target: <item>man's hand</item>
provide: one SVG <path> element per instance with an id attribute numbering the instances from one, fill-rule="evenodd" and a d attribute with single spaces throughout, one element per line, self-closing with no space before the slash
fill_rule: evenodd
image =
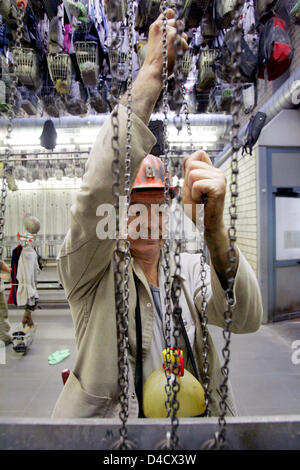
<path id="1" fill-rule="evenodd" d="M 230 245 L 227 231 L 223 219 L 224 204 L 226 189 L 226 178 L 223 171 L 214 167 L 206 153 L 202 151 L 198 151 L 184 158 L 183 164 L 184 170 L 184 182 L 182 194 L 182 198 L 183 208 L 185 204 L 192 204 L 192 218 L 194 223 L 197 224 L 196 215 L 196 206 L 203 201 L 203 196 L 205 196 L 206 202 L 204 208 L 204 230 L 205 240 L 210 253 L 211 261 L 217 273 L 223 289 L 227 289 L 228 285 L 227 280 L 227 270 L 229 267 L 229 262 L 227 252 Z M 236 257 L 235 270 L 237 269 L 238 263 L 238 253 L 236 249 Z"/>
<path id="2" fill-rule="evenodd" d="M 198 151 L 184 158 L 183 164 L 184 172 L 184 182 L 182 194 L 182 198 L 183 208 L 185 204 L 192 204 L 193 210 L 192 215 L 193 221 L 196 225 L 196 205 L 202 203 L 204 194 L 207 201 L 204 210 L 204 219 L 205 231 L 210 232 L 219 231 L 223 226 L 223 220 L 224 202 L 226 190 L 226 178 L 223 171 L 213 166 L 211 161 L 207 154 L 203 151 Z"/>
<path id="3" fill-rule="evenodd" d="M 161 14 L 154 23 L 151 24 L 149 31 L 146 57 L 143 65 L 154 67 L 162 80 L 163 62 L 163 14 Z M 167 26 L 166 30 L 167 34 L 167 42 L 168 64 L 168 71 L 169 75 L 172 73 L 176 57 L 175 43 L 176 33 L 176 22 L 174 10 L 170 9 L 166 10 Z M 181 40 L 181 46 L 184 52 L 188 49 L 187 38 L 187 34 L 183 33 Z M 183 27 L 183 23 L 181 20 L 180 23 Z"/>
<path id="4" fill-rule="evenodd" d="M 147 126 L 154 108 L 162 90 L 163 82 L 163 15 L 161 14 L 154 23 L 150 26 L 148 40 L 146 58 L 133 84 L 132 91 L 132 101 L 131 105 L 133 111 Z M 175 13 L 172 9 L 166 10 L 167 26 L 167 39 L 168 71 L 170 75 L 172 73 L 176 56 L 174 43 L 176 38 Z M 188 47 L 187 41 L 187 36 L 184 32 L 181 39 L 182 49 L 186 51 Z M 128 94 L 126 92 L 121 99 L 120 103 L 125 106 L 127 105 Z"/>
<path id="5" fill-rule="evenodd" d="M 30 312 L 28 311 L 26 311 L 23 316 L 22 323 L 24 329 L 27 324 L 30 327 L 34 325 L 34 323 Z"/>

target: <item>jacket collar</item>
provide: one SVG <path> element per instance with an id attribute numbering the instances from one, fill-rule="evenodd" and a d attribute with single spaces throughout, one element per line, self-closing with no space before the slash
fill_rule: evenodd
<path id="1" fill-rule="evenodd" d="M 140 279 L 140 280 L 145 279 L 146 279 L 144 274 L 141 268 L 137 262 L 133 257 L 132 260 L 131 258 L 133 268 L 135 272 Z M 176 265 L 175 261 L 174 252 L 170 252 L 170 262 L 169 260 L 170 268 L 170 276 L 173 280 L 175 276 Z M 159 263 L 159 267 L 158 269 L 163 271 L 163 251 L 161 250 Z M 183 281 L 186 280 L 186 276 L 182 273 L 182 269 L 181 269 L 179 274 L 179 278 L 183 280 Z"/>

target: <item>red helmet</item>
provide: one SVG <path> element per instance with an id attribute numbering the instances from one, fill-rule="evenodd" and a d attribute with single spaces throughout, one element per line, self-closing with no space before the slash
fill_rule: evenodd
<path id="1" fill-rule="evenodd" d="M 153 155 L 149 154 L 143 160 L 140 168 L 132 188 L 132 190 L 163 189 L 165 188 L 165 167 L 161 159 Z M 169 180 L 169 189 L 171 198 L 175 197 L 177 190 L 174 186 L 171 177 L 168 172 Z"/>

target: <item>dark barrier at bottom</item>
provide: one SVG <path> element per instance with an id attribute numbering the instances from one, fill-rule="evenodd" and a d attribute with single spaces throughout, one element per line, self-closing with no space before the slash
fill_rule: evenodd
<path id="1" fill-rule="evenodd" d="M 119 438 L 119 421 L 107 419 L 89 419 L 55 420 L 39 418 L 2 418 L 0 420 L 0 450 L 109 450 Z M 226 443 L 231 450 L 300 450 L 300 415 L 285 415 L 281 416 L 238 417 L 227 418 L 226 431 Z M 154 450 L 158 448 L 160 442 L 164 440 L 170 428 L 170 422 L 166 419 L 136 419 L 128 421 L 128 439 L 133 442 L 135 450 Z M 196 418 L 194 419 L 181 419 L 178 434 L 180 443 L 183 450 L 200 450 L 204 443 L 213 438 L 218 430 L 218 418 Z"/>

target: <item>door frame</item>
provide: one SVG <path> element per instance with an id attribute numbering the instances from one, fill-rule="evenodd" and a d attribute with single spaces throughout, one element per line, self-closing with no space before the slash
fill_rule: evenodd
<path id="1" fill-rule="evenodd" d="M 275 201 L 277 191 L 283 187 L 277 186 L 273 186 L 272 181 L 272 155 L 275 153 L 299 153 L 299 148 L 283 147 L 268 147 L 262 146 L 257 148 L 257 209 L 258 241 L 257 239 L 258 278 L 261 288 L 264 313 L 263 318 L 263 323 L 273 322 L 277 320 L 276 311 L 276 284 L 277 280 L 276 273 L 276 268 L 286 266 L 292 266 L 297 265 L 299 260 L 286 260 L 276 261 L 276 224 Z M 283 186 L 292 189 L 296 192 L 300 192 L 300 186 Z"/>

